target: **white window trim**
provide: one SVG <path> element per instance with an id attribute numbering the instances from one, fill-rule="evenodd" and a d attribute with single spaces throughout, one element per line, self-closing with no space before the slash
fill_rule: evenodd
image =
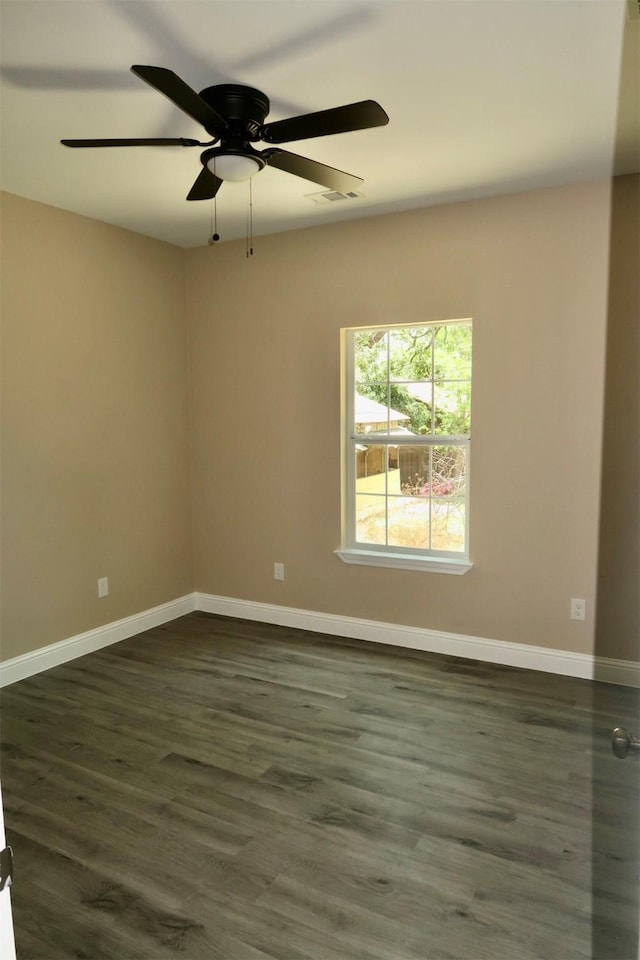
<path id="1" fill-rule="evenodd" d="M 343 372 L 342 381 L 345 392 L 342 408 L 345 414 L 343 422 L 343 485 L 343 526 L 342 547 L 334 551 L 345 563 L 445 574 L 464 575 L 474 566 L 469 557 L 469 528 L 465 530 L 466 551 L 449 555 L 420 550 L 403 552 L 387 547 L 379 548 L 374 544 L 368 546 L 352 539 L 355 527 L 353 491 L 355 482 L 355 466 L 352 455 L 352 444 L 356 439 L 351 432 L 351 425 L 354 421 L 354 384 L 353 335 L 357 330 L 376 329 L 377 327 L 343 328 Z M 444 436 L 412 437 L 378 434 L 375 439 L 383 444 L 391 442 L 395 445 L 421 445 L 441 445 L 451 441 L 465 444 L 467 448 L 467 480 L 465 494 L 465 524 L 469 519 L 470 467 L 470 436 Z M 409 324 L 403 326 L 443 326 L 447 324 L 472 323 L 471 317 L 456 320 Z M 390 323 L 385 329 L 392 329 L 402 325 Z M 367 435 L 363 440 L 371 440 Z"/>
<path id="2" fill-rule="evenodd" d="M 419 556 L 379 551 L 372 549 L 342 548 L 333 551 L 346 563 L 409 570 L 417 570 L 423 572 L 463 575 L 472 569 L 473 563 L 465 558 L 459 560 L 445 557 Z"/>

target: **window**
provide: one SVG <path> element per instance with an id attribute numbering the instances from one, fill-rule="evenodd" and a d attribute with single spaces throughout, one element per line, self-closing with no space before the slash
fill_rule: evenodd
<path id="1" fill-rule="evenodd" d="M 464 573 L 471 567 L 468 557 L 469 469 L 471 393 L 472 325 L 470 319 L 446 322 L 350 329 L 343 331 L 345 382 L 343 542 L 339 555 L 347 562 Z"/>

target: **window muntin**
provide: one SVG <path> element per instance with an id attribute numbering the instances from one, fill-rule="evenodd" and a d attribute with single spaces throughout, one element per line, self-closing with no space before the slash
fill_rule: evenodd
<path id="1" fill-rule="evenodd" d="M 351 329 L 346 331 L 346 359 L 347 387 L 345 529 L 343 548 L 427 558 L 468 559 L 468 523 L 471 386 L 471 320 L 436 323 Z"/>

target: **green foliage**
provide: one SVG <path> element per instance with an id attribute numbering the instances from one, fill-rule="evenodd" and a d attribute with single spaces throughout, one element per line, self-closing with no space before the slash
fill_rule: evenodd
<path id="1" fill-rule="evenodd" d="M 470 433 L 471 367 L 472 332 L 470 323 L 451 323 L 447 324 L 359 331 L 355 336 L 355 375 L 357 392 L 410 416 L 410 430 L 417 434 L 457 435 Z"/>

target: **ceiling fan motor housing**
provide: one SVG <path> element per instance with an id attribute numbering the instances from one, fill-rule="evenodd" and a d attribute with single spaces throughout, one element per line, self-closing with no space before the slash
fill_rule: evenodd
<path id="1" fill-rule="evenodd" d="M 204 167 L 209 162 L 218 158 L 228 158 L 233 155 L 249 158 L 255 163 L 254 173 L 265 167 L 265 161 L 260 152 L 256 151 L 250 142 L 259 140 L 263 122 L 270 109 L 270 102 L 266 95 L 255 88 L 238 84 L 222 84 L 206 88 L 200 92 L 199 96 L 227 122 L 227 128 L 222 131 L 212 126 L 207 128 L 210 133 L 220 139 L 220 146 L 206 151 L 200 156 Z M 213 173 L 217 170 L 216 165 L 212 164 L 209 168 Z M 237 179 L 252 175 L 248 172 L 237 177 Z M 233 174 L 230 179 L 236 179 Z"/>
<path id="2" fill-rule="evenodd" d="M 255 88 L 238 84 L 222 84 L 206 88 L 198 94 L 222 117 L 228 122 L 231 136 L 255 141 L 259 139 L 260 129 L 270 109 L 270 102 L 267 96 Z M 211 129 L 207 131 L 214 136 L 220 136 L 220 130 Z M 226 131 L 221 139 L 226 142 L 229 135 Z"/>

